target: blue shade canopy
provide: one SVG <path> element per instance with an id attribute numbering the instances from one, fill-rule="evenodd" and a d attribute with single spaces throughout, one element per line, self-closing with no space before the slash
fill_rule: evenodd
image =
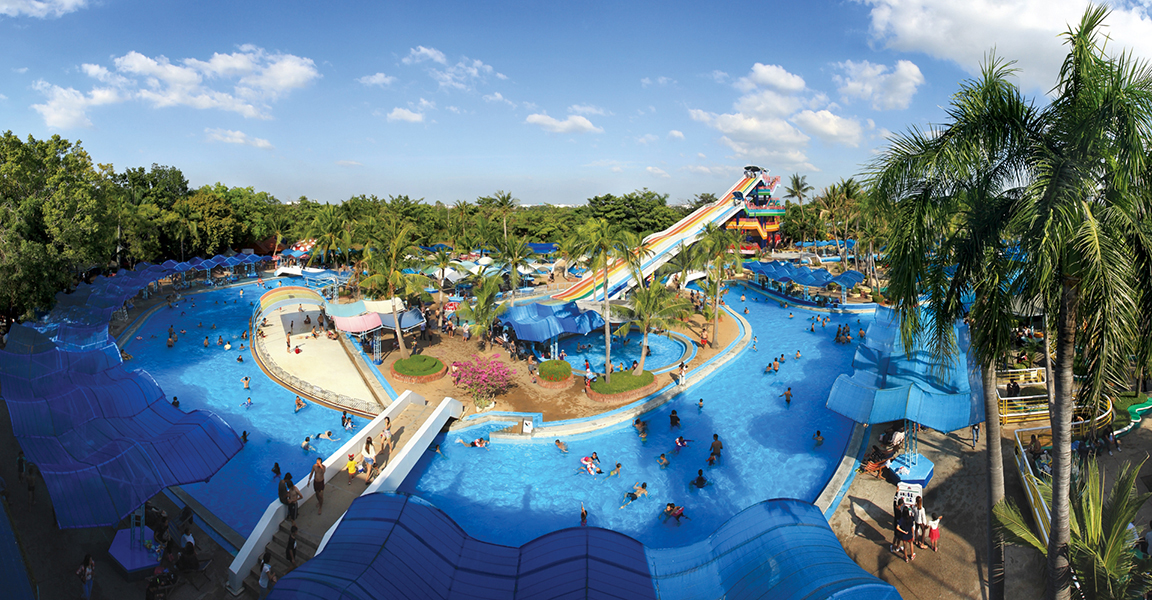
<path id="1" fill-rule="evenodd" d="M 416 308 L 412 308 L 399 315 L 401 329 L 406 331 L 416 327 L 425 322 L 425 319 L 422 312 Z M 385 329 L 396 330 L 395 321 L 392 313 L 378 313 L 381 324 Z"/>
<path id="2" fill-rule="evenodd" d="M 166 263 L 162 265 L 143 265 L 138 271 L 120 271 L 111 277 L 97 277 L 92 285 L 84 284 L 71 294 L 60 294 L 58 304 L 36 328 L 14 325 L 4 350 L 0 351 L 0 382 L 16 438 L 27 457 L 42 472 L 61 529 L 113 525 L 168 486 L 206 481 L 242 448 L 238 435 L 216 415 L 202 411 L 185 412 L 171 406 L 162 390 L 146 372 L 125 370 L 119 350 L 107 332 L 109 316 L 144 285 L 193 266 L 189 264 Z M 207 269 L 206 260 L 196 263 Z"/>
<path id="3" fill-rule="evenodd" d="M 626 535 L 595 527 L 570 528 L 546 534 L 517 548 L 488 543 L 472 538 L 444 513 L 420 499 L 403 495 L 374 493 L 356 499 L 320 554 L 281 578 L 268 598 L 363 600 L 381 598 L 512 600 L 544 598 L 575 598 L 597 600 L 731 598 L 899 600 L 895 588 L 864 571 L 848 557 L 817 507 L 799 500 L 769 500 L 742 511 L 705 540 L 682 548 L 650 549 Z"/>
<path id="4" fill-rule="evenodd" d="M 544 342 L 565 333 L 582 335 L 604 325 L 603 318 L 594 311 L 581 312 L 574 302 L 563 304 L 553 304 L 535 303 L 508 308 L 499 318 L 512 327 L 518 339 L 533 342 Z"/>
<path id="5" fill-rule="evenodd" d="M 745 270 L 778 281 L 788 281 L 810 287 L 824 287 L 833 282 L 845 287 L 850 287 L 864 281 L 865 277 L 862 273 L 854 270 L 849 270 L 837 276 L 833 277 L 830 272 L 823 268 L 815 270 L 805 266 L 799 266 L 783 262 L 776 262 L 764 263 L 756 261 L 748 261 L 743 263 Z"/>
<path id="6" fill-rule="evenodd" d="M 968 359 L 968 328 L 959 321 L 955 326 L 960 351 L 949 364 L 937 368 L 937 360 L 924 351 L 907 352 L 902 344 L 894 311 L 883 307 L 878 310 L 876 319 L 867 332 L 865 344 L 858 350 L 854 362 L 855 373 L 851 376 L 842 374 L 835 380 L 827 402 L 827 408 L 860 423 L 873 424 L 906 419 L 942 432 L 954 431 L 985 420 L 982 385 L 978 365 Z"/>

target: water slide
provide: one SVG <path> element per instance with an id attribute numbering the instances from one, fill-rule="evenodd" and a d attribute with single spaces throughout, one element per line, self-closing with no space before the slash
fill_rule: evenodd
<path id="1" fill-rule="evenodd" d="M 682 241 L 688 246 L 697 240 L 707 222 L 714 223 L 721 226 L 744 208 L 744 202 L 733 195 L 739 191 L 741 199 L 753 190 L 759 182 L 763 181 L 766 173 L 762 172 L 753 177 L 744 177 L 734 185 L 716 202 L 701 207 L 666 230 L 649 235 L 642 241 L 651 254 L 643 262 L 642 273 L 647 277 L 678 253 Z M 603 300 L 602 270 L 590 271 L 575 285 L 554 295 L 553 299 L 567 302 L 579 300 Z M 609 298 L 619 297 L 634 284 L 632 275 L 625 262 L 619 260 L 610 264 L 608 271 L 608 288 Z M 769 178 L 778 183 L 779 178 Z"/>

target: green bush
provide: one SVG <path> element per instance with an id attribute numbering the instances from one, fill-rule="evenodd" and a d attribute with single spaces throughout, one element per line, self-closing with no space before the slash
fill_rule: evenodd
<path id="1" fill-rule="evenodd" d="M 612 375 L 611 383 L 608 383 L 604 377 L 599 377 L 595 382 L 591 384 L 591 389 L 598 393 L 608 395 L 617 394 L 643 388 L 651 384 L 654 380 L 654 374 L 649 371 L 645 371 L 639 375 L 634 375 L 630 372 L 617 372 Z"/>
<path id="2" fill-rule="evenodd" d="M 571 365 L 567 361 L 559 360 L 550 360 L 541 363 L 539 366 L 539 377 L 544 380 L 555 382 L 563 381 L 570 377 L 572 373 Z"/>
<path id="3" fill-rule="evenodd" d="M 872 302 L 879 304 L 883 304 L 885 300 L 882 294 L 873 291 L 871 298 Z"/>
<path id="4" fill-rule="evenodd" d="M 1132 391 L 1120 393 L 1113 401 L 1113 428 L 1119 429 L 1129 425 L 1131 418 L 1128 408 L 1132 406 L 1144 403 L 1149 399 L 1145 394 Z"/>
<path id="5" fill-rule="evenodd" d="M 394 365 L 395 370 L 399 373 L 407 376 L 416 377 L 435 374 L 444 369 L 444 364 L 437 358 L 425 355 L 413 355 L 407 359 L 397 360 Z"/>

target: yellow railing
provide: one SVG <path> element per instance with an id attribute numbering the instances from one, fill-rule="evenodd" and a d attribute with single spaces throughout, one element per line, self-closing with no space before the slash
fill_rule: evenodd
<path id="1" fill-rule="evenodd" d="M 1049 440 L 1046 444 L 1042 438 L 1041 443 L 1049 446 L 1051 441 L 1050 429 L 1046 427 L 1023 429 L 1015 431 L 1014 458 L 1032 513 L 1033 518 L 1039 529 L 1039 535 L 1046 543 L 1050 529 L 1050 510 L 1040 492 L 1037 476 L 1033 469 L 1026 450 L 1027 444 L 1021 439 L 1032 435 Z"/>

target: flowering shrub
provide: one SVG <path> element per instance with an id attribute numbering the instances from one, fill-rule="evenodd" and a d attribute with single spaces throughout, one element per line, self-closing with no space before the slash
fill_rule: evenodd
<path id="1" fill-rule="evenodd" d="M 453 377 L 455 385 L 462 387 L 471 395 L 477 407 L 481 409 L 487 407 L 497 395 L 507 392 L 512 387 L 512 372 L 508 367 L 498 360 L 499 354 L 494 354 L 488 358 L 473 354 L 473 360 L 453 363 L 454 369 Z"/>

